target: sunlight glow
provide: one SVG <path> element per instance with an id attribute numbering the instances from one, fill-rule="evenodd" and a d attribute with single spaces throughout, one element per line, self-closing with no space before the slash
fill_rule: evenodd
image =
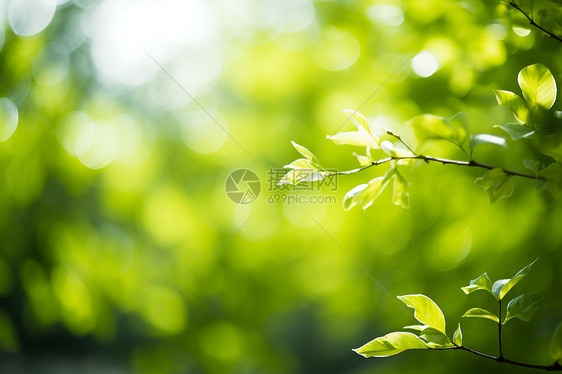
<path id="1" fill-rule="evenodd" d="M 422 51 L 412 59 L 412 63 L 411 63 L 414 73 L 421 77 L 428 77 L 434 74 L 439 68 L 439 62 L 434 54 L 428 51 Z"/>

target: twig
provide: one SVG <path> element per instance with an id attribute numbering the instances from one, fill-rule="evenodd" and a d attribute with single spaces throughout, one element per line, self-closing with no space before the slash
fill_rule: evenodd
<path id="1" fill-rule="evenodd" d="M 454 160 L 435 157 L 424 155 L 415 155 L 413 156 L 393 156 L 372 162 L 371 164 L 359 168 L 346 171 L 332 173 L 329 175 L 347 175 L 356 173 L 367 169 L 371 167 L 387 163 L 394 160 L 403 160 L 416 159 L 425 161 L 426 163 L 433 162 L 437 162 L 444 165 L 447 164 L 461 166 L 481 168 L 489 170 L 496 169 L 497 167 L 480 163 L 473 160 L 468 161 Z M 530 175 L 504 169 L 500 169 L 507 175 L 512 176 L 516 176 L 530 179 L 539 180 L 544 179 L 543 177 Z"/>
<path id="2" fill-rule="evenodd" d="M 527 18 L 531 25 L 537 28 L 545 33 L 551 38 L 560 41 L 558 42 L 562 42 L 562 38 L 561 38 L 534 22 L 534 20 L 513 1 L 509 1 L 509 5 L 517 10 Z"/>
<path id="3" fill-rule="evenodd" d="M 461 350 L 469 352 L 478 356 L 493 360 L 500 363 L 504 363 L 522 367 L 550 371 L 562 371 L 562 366 L 556 362 L 551 365 L 541 365 L 529 364 L 511 360 L 505 358 L 500 356 L 494 356 L 481 352 L 472 349 L 464 346 L 459 346 L 455 345 L 455 346 L 439 348 L 430 348 L 430 350 Z"/>

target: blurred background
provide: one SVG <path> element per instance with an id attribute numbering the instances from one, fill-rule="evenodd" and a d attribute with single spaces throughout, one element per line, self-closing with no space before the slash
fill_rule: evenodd
<path id="1" fill-rule="evenodd" d="M 562 44 L 522 25 L 522 17 L 498 1 L 387 0 L 353 1 L 269 0 L 128 0 L 10 0 L 0 2 L 0 313 L 0 373 L 386 373 L 443 372 L 528 372 L 459 352 L 409 352 L 387 359 L 365 359 L 350 351 L 376 337 L 414 323 L 413 313 L 400 305 L 395 296 L 423 292 L 441 305 L 451 335 L 465 310 L 475 306 L 494 309 L 493 300 L 484 293 L 465 296 L 459 288 L 486 271 L 492 279 L 507 278 L 540 255 L 533 271 L 512 292 L 539 292 L 551 302 L 528 323 L 513 319 L 505 328 L 504 354 L 527 362 L 550 364 L 547 349 L 551 333 L 562 318 L 562 203 L 527 180 L 517 180 L 514 195 L 491 206 L 485 191 L 472 182 L 482 171 L 449 166 L 423 164 L 410 174 L 411 209 L 393 206 L 387 190 L 370 209 L 344 212 L 341 202 L 347 190 L 385 172 L 385 167 L 339 178 L 335 190 L 326 187 L 312 191 L 278 190 L 270 174 L 299 157 L 289 141 L 293 140 L 314 151 L 324 166 L 341 170 L 358 167 L 352 148 L 325 142 L 347 119 L 342 109 L 358 109 L 373 122 L 412 136 L 403 123 L 418 114 L 431 113 L 447 117 L 466 111 L 472 131 L 504 136 L 494 125 L 513 121 L 506 109 L 497 106 L 493 90 L 504 89 L 519 93 L 516 75 L 526 65 L 541 62 L 562 82 Z M 508 149 L 482 144 L 475 153 L 476 160 L 523 172 L 522 158 L 541 158 L 531 143 L 509 141 Z M 235 204 L 224 191 L 228 174 L 242 167 L 252 169 L 262 181 L 259 197 L 250 204 Z M 496 330 L 492 321 L 462 320 L 465 344 L 496 355 Z M 288 204 L 281 195 L 332 197 L 317 203 Z M 437 156 L 463 157 L 445 148 Z M 354 128 L 349 121 L 339 131 Z"/>

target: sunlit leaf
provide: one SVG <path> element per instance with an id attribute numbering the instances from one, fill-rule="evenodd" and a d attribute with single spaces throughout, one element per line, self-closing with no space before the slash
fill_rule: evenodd
<path id="1" fill-rule="evenodd" d="M 470 137 L 471 141 L 471 148 L 473 149 L 477 147 L 478 145 L 486 143 L 506 147 L 506 141 L 504 138 L 488 134 L 477 134 Z"/>
<path id="2" fill-rule="evenodd" d="M 414 117 L 407 124 L 413 128 L 417 136 L 421 141 L 430 140 L 447 140 L 459 146 L 463 144 L 466 139 L 466 131 L 462 128 L 453 128 L 448 125 L 445 118 L 429 114 L 425 114 Z"/>
<path id="3" fill-rule="evenodd" d="M 343 205 L 345 210 L 348 210 L 359 203 L 359 201 L 357 201 L 357 197 L 364 189 L 368 187 L 368 184 L 365 183 L 357 186 L 353 188 L 345 194 L 344 198 L 343 199 Z"/>
<path id="4" fill-rule="evenodd" d="M 473 308 L 469 310 L 461 317 L 465 318 L 469 317 L 470 318 L 480 318 L 489 319 L 497 323 L 499 322 L 499 318 L 493 313 L 481 308 Z"/>
<path id="5" fill-rule="evenodd" d="M 318 161 L 312 152 L 303 146 L 300 145 L 293 141 L 291 141 L 292 144 L 295 149 L 302 155 L 306 158 L 317 164 L 319 164 Z"/>
<path id="6" fill-rule="evenodd" d="M 461 345 L 462 347 L 462 332 L 460 323 L 459 322 L 458 327 L 455 331 L 453 336 L 453 340 L 454 344 L 460 347 Z"/>
<path id="7" fill-rule="evenodd" d="M 548 68 L 541 64 L 536 64 L 525 67 L 521 70 L 518 76 L 518 83 L 528 104 L 532 108 L 540 107 L 544 109 L 550 109 L 555 102 L 557 91 L 555 79 Z"/>
<path id="8" fill-rule="evenodd" d="M 514 188 L 514 183 L 512 177 L 504 173 L 502 169 L 497 168 L 488 171 L 481 177 L 477 178 L 475 182 L 478 185 L 482 186 L 488 193 L 491 203 L 494 203 L 503 198 L 511 196 Z"/>
<path id="9" fill-rule="evenodd" d="M 562 362 L 562 322 L 560 322 L 557 326 L 551 340 L 550 349 L 550 353 L 553 359 L 557 362 Z"/>
<path id="10" fill-rule="evenodd" d="M 359 348 L 352 350 L 366 358 L 373 357 L 388 357 L 402 352 L 408 350 L 417 349 L 415 350 L 424 349 L 429 349 L 427 345 L 417 336 L 414 334 L 406 332 L 394 332 L 375 339 Z"/>
<path id="11" fill-rule="evenodd" d="M 392 201 L 394 205 L 400 206 L 407 209 L 410 205 L 409 198 L 409 193 L 405 190 L 410 183 L 398 172 L 396 172 L 393 188 L 393 194 Z"/>
<path id="12" fill-rule="evenodd" d="M 393 148 L 393 144 L 389 141 L 387 140 L 385 140 L 381 142 L 380 147 L 382 151 L 389 155 L 391 155 L 391 152 Z"/>
<path id="13" fill-rule="evenodd" d="M 292 170 L 285 174 L 278 184 L 281 185 L 286 184 L 290 184 L 295 185 L 301 182 L 311 182 L 318 181 L 323 179 L 329 175 L 329 173 L 324 172 L 313 169 L 302 169 L 298 168 Z"/>
<path id="14" fill-rule="evenodd" d="M 469 286 L 466 286 L 461 288 L 465 294 L 469 294 L 477 290 L 484 290 L 490 293 L 491 294 L 493 294 L 492 289 L 492 283 L 490 279 L 487 274 L 488 273 L 485 273 L 473 280 L 471 280 Z"/>
<path id="15" fill-rule="evenodd" d="M 407 326 L 404 326 L 403 329 L 407 329 L 416 331 L 420 331 L 420 332 L 428 325 L 411 325 Z"/>
<path id="16" fill-rule="evenodd" d="M 528 127 L 528 126 L 515 123 L 509 123 L 502 125 L 495 125 L 494 127 L 500 128 L 509 134 L 513 140 L 517 140 L 530 137 L 535 134 L 535 131 Z"/>
<path id="17" fill-rule="evenodd" d="M 349 115 L 354 122 L 358 129 L 362 127 L 365 131 L 369 132 L 369 125 L 367 120 L 362 114 L 355 110 L 351 110 L 347 109 L 342 111 Z"/>
<path id="18" fill-rule="evenodd" d="M 398 298 L 408 306 L 415 310 L 414 317 L 419 321 L 444 333 L 445 333 L 445 319 L 441 310 L 434 301 L 425 295 L 416 294 L 412 295 L 398 296 Z"/>
<path id="19" fill-rule="evenodd" d="M 492 290 L 499 300 L 502 300 L 505 295 L 526 275 L 527 275 L 531 268 L 538 259 L 538 258 L 526 266 L 509 279 L 503 279 L 496 281 L 493 285 Z"/>
<path id="20" fill-rule="evenodd" d="M 329 135 L 325 138 L 332 140 L 336 144 L 341 145 L 364 146 L 369 146 L 374 148 L 378 147 L 374 140 L 372 136 L 365 131 L 353 131 L 349 132 L 343 132 L 333 135 Z"/>
<path id="21" fill-rule="evenodd" d="M 506 311 L 506 316 L 503 322 L 503 325 L 512 318 L 518 318 L 525 321 L 530 321 L 534 313 L 540 308 L 546 305 L 546 301 L 541 295 L 535 294 L 524 294 L 514 298 L 508 303 Z"/>
<path id="22" fill-rule="evenodd" d="M 421 331 L 420 336 L 421 339 L 426 342 L 427 346 L 430 348 L 439 348 L 453 346 L 449 339 L 444 332 L 440 331 L 433 327 L 429 326 L 425 326 Z"/>
<path id="23" fill-rule="evenodd" d="M 523 99 L 518 95 L 512 92 L 508 91 L 500 90 L 495 91 L 498 104 L 507 107 L 512 113 L 516 118 L 519 121 L 523 124 L 530 124 L 530 114 L 529 109 L 527 105 Z"/>
<path id="24" fill-rule="evenodd" d="M 317 166 L 313 164 L 313 162 L 308 159 L 298 159 L 289 164 L 284 166 L 284 168 L 295 169 L 299 168 L 301 169 L 316 170 Z"/>
<path id="25" fill-rule="evenodd" d="M 365 166 L 370 165 L 373 161 L 373 159 L 372 158 L 368 156 L 364 156 L 353 152 L 352 154 L 357 158 L 359 163 L 361 166 Z"/>

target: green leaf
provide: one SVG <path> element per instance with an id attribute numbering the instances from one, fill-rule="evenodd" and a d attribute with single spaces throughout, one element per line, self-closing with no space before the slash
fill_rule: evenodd
<path id="1" fill-rule="evenodd" d="M 507 107 L 516 118 L 519 121 L 524 124 L 530 123 L 530 115 L 528 106 L 522 98 L 513 92 L 501 90 L 495 91 L 498 104 Z"/>
<path id="2" fill-rule="evenodd" d="M 547 182 L 547 186 L 553 194 L 557 197 L 562 189 L 562 164 L 558 162 L 553 162 L 544 169 L 540 171 L 539 176 L 545 178 Z"/>
<path id="3" fill-rule="evenodd" d="M 410 183 L 397 171 L 395 175 L 394 183 L 393 188 L 393 193 L 392 202 L 396 205 L 408 209 L 410 205 L 409 198 L 409 193 L 405 190 Z"/>
<path id="4" fill-rule="evenodd" d="M 503 325 L 512 318 L 518 318 L 525 321 L 530 321 L 534 313 L 540 308 L 547 304 L 545 299 L 541 295 L 535 294 L 523 294 L 511 300 L 507 306 L 506 312 L 506 316 L 503 322 Z"/>
<path id="5" fill-rule="evenodd" d="M 506 141 L 504 138 L 488 134 L 478 134 L 474 135 L 471 135 L 470 140 L 471 138 L 471 148 L 473 149 L 477 146 L 484 143 L 493 144 L 504 147 L 506 147 Z"/>
<path id="6" fill-rule="evenodd" d="M 434 301 L 425 295 L 416 294 L 412 295 L 398 296 L 398 298 L 408 306 L 415 310 L 414 317 L 419 321 L 444 333 L 445 333 L 445 319 L 441 310 Z"/>
<path id="7" fill-rule="evenodd" d="M 284 166 L 284 168 L 295 169 L 303 169 L 316 170 L 318 169 L 317 165 L 314 165 L 313 162 L 308 159 L 298 159 L 289 164 Z"/>
<path id="8" fill-rule="evenodd" d="M 458 327 L 454 333 L 453 337 L 453 341 L 455 345 L 460 346 L 458 347 L 462 346 L 462 332 L 460 323 L 459 322 Z"/>
<path id="9" fill-rule="evenodd" d="M 562 322 L 560 322 L 557 326 L 553 335 L 552 338 L 550 346 L 550 353 L 555 362 L 562 362 Z"/>
<path id="10" fill-rule="evenodd" d="M 492 283 L 490 279 L 487 274 L 486 272 L 479 277 L 475 279 L 470 281 L 470 285 L 461 288 L 465 294 L 469 294 L 477 290 L 484 290 L 492 294 L 493 296 L 492 287 Z"/>
<path id="11" fill-rule="evenodd" d="M 543 167 L 543 165 L 540 161 L 536 160 L 523 160 L 523 163 L 526 168 L 534 172 L 534 173 L 537 177 L 540 171 Z"/>
<path id="12" fill-rule="evenodd" d="M 373 179 L 367 184 L 358 185 L 347 193 L 344 197 L 343 201 L 344 209 L 348 210 L 356 205 L 360 205 L 364 211 L 369 208 L 382 192 L 387 185 L 389 181 L 396 171 L 394 168 L 388 170 L 384 177 L 378 177 Z"/>
<path id="13" fill-rule="evenodd" d="M 505 295 L 526 275 L 527 275 L 531 268 L 538 259 L 538 258 L 526 266 L 509 279 L 503 279 L 496 281 L 493 285 L 492 290 L 499 300 L 502 300 Z"/>
<path id="14" fill-rule="evenodd" d="M 499 318 L 493 313 L 481 308 L 473 308 L 469 310 L 461 317 L 466 318 L 480 318 L 489 319 L 497 323 L 499 323 Z"/>
<path id="15" fill-rule="evenodd" d="M 536 133 L 529 127 L 525 125 L 521 125 L 516 123 L 509 123 L 502 125 L 496 125 L 493 127 L 498 127 L 505 131 L 510 135 L 513 140 L 517 140 L 530 137 Z"/>
<path id="16" fill-rule="evenodd" d="M 514 188 L 514 184 L 513 180 L 510 175 L 505 174 L 503 170 L 498 168 L 496 168 L 486 172 L 483 176 L 476 179 L 475 183 L 483 187 L 488 193 L 491 203 L 494 203 L 503 198 L 511 196 Z"/>
<path id="17" fill-rule="evenodd" d="M 354 122 L 358 129 L 358 130 L 362 128 L 363 129 L 368 132 L 369 132 L 369 125 L 367 120 L 362 114 L 355 110 L 351 110 L 347 109 L 348 110 L 343 110 L 343 112 L 349 115 Z M 376 138 L 376 137 L 373 133 L 372 135 Z"/>
<path id="18" fill-rule="evenodd" d="M 404 326 L 403 329 L 407 329 L 416 331 L 420 331 L 420 332 L 428 325 L 411 325 L 407 326 Z"/>
<path id="19" fill-rule="evenodd" d="M 292 144 L 295 149 L 302 155 L 306 158 L 317 164 L 319 164 L 318 161 L 312 152 L 303 146 L 300 145 L 293 141 L 291 141 Z"/>
<path id="20" fill-rule="evenodd" d="M 318 181 L 323 179 L 329 175 L 329 173 L 323 172 L 317 170 L 311 169 L 307 169 L 295 168 L 284 175 L 282 179 L 277 183 L 280 185 L 286 184 L 290 184 L 295 185 L 301 182 L 311 182 Z"/>
<path id="21" fill-rule="evenodd" d="M 416 350 L 423 349 L 429 349 L 427 345 L 417 336 L 414 334 L 406 332 L 394 332 L 373 340 L 359 348 L 352 350 L 355 352 L 367 358 L 372 357 L 388 357 L 402 352 L 407 350 L 416 349 Z"/>
<path id="22" fill-rule="evenodd" d="M 533 110 L 539 107 L 547 110 L 551 108 L 556 99 L 557 89 L 555 79 L 547 67 L 541 64 L 536 64 L 525 67 L 521 70 L 518 76 L 518 82 L 526 101 Z"/>
<path id="23" fill-rule="evenodd" d="M 364 156 L 353 152 L 352 154 L 357 158 L 360 165 L 361 166 L 365 166 L 370 165 L 373 161 L 373 159 L 369 156 Z"/>
<path id="24" fill-rule="evenodd" d="M 448 337 L 443 332 L 436 329 L 430 326 L 424 326 L 421 332 L 420 337 L 426 343 L 429 348 L 439 348 L 453 346 Z"/>
<path id="25" fill-rule="evenodd" d="M 378 148 L 378 145 L 370 134 L 363 130 L 364 131 L 359 131 L 343 132 L 333 135 L 326 136 L 326 138 L 332 140 L 335 144 L 340 145 L 364 146 L 368 146 L 374 148 L 374 149 Z"/>
<path id="26" fill-rule="evenodd" d="M 431 140 L 447 140 L 459 146 L 463 144 L 466 139 L 466 131 L 462 128 L 453 128 L 449 126 L 445 118 L 429 114 L 423 114 L 415 117 L 408 122 L 408 125 L 412 127 L 420 141 Z"/>

